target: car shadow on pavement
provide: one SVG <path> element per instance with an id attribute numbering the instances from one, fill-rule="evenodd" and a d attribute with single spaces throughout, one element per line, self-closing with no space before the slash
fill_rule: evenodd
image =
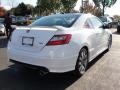
<path id="1" fill-rule="evenodd" d="M 44 76 L 40 76 L 40 74 L 39 73 L 34 71 L 35 70 L 32 70 L 28 72 L 27 70 L 22 69 L 18 69 L 17 70 L 16 65 L 14 65 L 14 64 L 10 66 L 6 69 L 0 71 L 0 90 L 51 90 L 49 89 L 56 90 L 63 90 L 67 88 L 77 81 L 79 79 L 81 79 L 76 77 L 73 74 L 73 72 L 71 72 L 60 74 L 53 74 L 51 73 Z M 103 53 L 96 58 L 89 64 L 89 68 L 88 69 L 90 69 L 90 67 L 96 63 L 106 52 Z"/>
<path id="2" fill-rule="evenodd" d="M 44 76 L 40 76 L 37 72 L 33 71 L 34 72 L 29 72 L 29 73 L 25 71 L 17 70 L 15 69 L 14 64 L 13 66 L 5 70 L 1 71 L 0 72 L 0 90 L 3 90 L 1 89 L 6 90 L 51 90 L 49 89 L 58 90 L 63 90 L 68 87 L 75 82 L 78 78 L 77 78 L 73 76 L 72 75 L 71 73 L 57 74 L 48 74 Z"/>
<path id="3" fill-rule="evenodd" d="M 113 34 L 120 35 L 120 32 L 119 34 L 116 30 L 116 32 L 113 32 Z"/>
<path id="4" fill-rule="evenodd" d="M 6 37 L 5 36 L 1 36 L 0 34 L 0 48 L 6 48 L 7 47 L 7 43 L 8 41 Z"/>
<path id="5" fill-rule="evenodd" d="M 108 51 L 109 50 L 105 50 L 104 52 L 99 55 L 93 60 L 88 64 L 88 69 L 90 69 L 90 67 L 91 67 L 104 56 Z"/>

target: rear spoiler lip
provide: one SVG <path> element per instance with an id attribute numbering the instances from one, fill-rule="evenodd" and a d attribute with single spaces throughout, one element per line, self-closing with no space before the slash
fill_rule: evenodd
<path id="1" fill-rule="evenodd" d="M 65 27 L 59 26 L 19 26 L 15 28 L 18 29 L 25 29 L 38 28 L 46 28 L 55 29 L 63 31 L 63 28 Z"/>

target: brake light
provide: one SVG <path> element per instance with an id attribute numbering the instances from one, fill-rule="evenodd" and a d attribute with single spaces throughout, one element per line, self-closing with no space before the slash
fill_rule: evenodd
<path id="1" fill-rule="evenodd" d="M 71 34 L 66 34 L 62 35 L 54 35 L 52 39 L 46 44 L 48 45 L 59 45 L 68 44 L 69 43 L 71 38 Z"/>

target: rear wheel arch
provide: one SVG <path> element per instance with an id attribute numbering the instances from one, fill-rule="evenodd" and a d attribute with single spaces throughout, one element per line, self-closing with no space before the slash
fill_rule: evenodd
<path id="1" fill-rule="evenodd" d="M 80 50 L 79 52 L 78 58 L 76 62 L 75 69 L 74 71 L 76 75 L 79 76 L 83 75 L 87 69 L 88 63 L 89 62 L 89 50 L 87 46 L 84 46 Z M 85 63 L 83 62 L 85 66 L 83 71 L 81 71 L 82 69 L 80 70 L 80 68 L 83 67 L 81 66 L 79 67 L 80 64 L 79 63 L 80 63 L 80 60 L 79 57 L 80 57 L 80 54 L 82 50 L 86 50 L 87 51 L 87 55 L 88 57 L 86 58 Z M 81 64 L 82 66 L 83 64 Z M 79 71 L 80 70 L 80 71 Z"/>
<path id="2" fill-rule="evenodd" d="M 87 50 L 88 56 L 88 63 L 89 61 L 89 54 L 90 56 L 89 51 L 88 45 L 87 47 L 86 45 L 81 48 L 80 49 L 78 54 L 78 58 L 81 50 L 81 49 L 85 48 Z M 76 62 L 76 64 L 78 60 L 77 58 Z"/>
<path id="3" fill-rule="evenodd" d="M 88 54 L 88 60 L 89 58 L 89 50 L 88 45 L 87 47 L 86 45 L 82 47 L 79 51 L 80 54 L 81 49 L 84 48 L 87 50 Z"/>

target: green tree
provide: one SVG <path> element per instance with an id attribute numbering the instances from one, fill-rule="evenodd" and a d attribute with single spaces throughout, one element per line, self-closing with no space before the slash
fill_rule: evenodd
<path id="1" fill-rule="evenodd" d="M 55 12 L 60 11 L 61 5 L 61 1 L 59 0 L 49 0 L 49 5 L 50 5 L 49 9 L 51 13 L 57 13 Z"/>
<path id="2" fill-rule="evenodd" d="M 27 9 L 26 12 L 27 15 L 33 14 L 34 6 L 30 5 L 31 4 L 26 4 Z"/>
<path id="3" fill-rule="evenodd" d="M 74 7 L 77 0 L 61 0 L 61 2 L 63 6 L 64 10 L 63 8 L 64 12 L 70 13 L 68 12 L 71 12 Z"/>
<path id="4" fill-rule="evenodd" d="M 92 5 L 93 4 L 85 3 L 87 4 L 83 7 L 85 8 L 80 8 L 83 9 L 84 14 L 85 13 L 90 13 L 94 15 L 99 17 L 99 16 L 103 15 L 102 14 L 101 10 L 102 11 L 101 9 L 97 7 Z"/>
<path id="5" fill-rule="evenodd" d="M 12 8 L 14 9 L 14 13 L 13 11 L 14 15 L 18 16 L 22 16 L 29 15 L 31 14 L 34 7 L 28 4 L 27 5 L 22 2 L 23 3 L 20 3 L 16 8 Z"/>
<path id="6" fill-rule="evenodd" d="M 37 0 L 37 7 L 36 5 L 34 12 L 35 10 L 36 14 L 43 15 L 47 15 L 51 13 L 62 12 L 67 12 L 68 13 L 72 11 L 74 7 L 77 0 Z"/>
<path id="7" fill-rule="evenodd" d="M 109 7 L 114 4 L 116 4 L 114 3 L 118 0 L 93 0 L 93 1 L 97 7 L 100 7 L 101 3 L 103 6 L 103 4 L 107 7 Z"/>
<path id="8" fill-rule="evenodd" d="M 48 14 L 47 13 L 47 11 L 49 7 L 49 2 L 48 1 L 50 0 L 37 0 L 37 4 L 36 9 L 40 15 L 44 13 Z"/>
<path id="9" fill-rule="evenodd" d="M 118 15 L 114 15 L 113 18 L 115 22 L 118 22 L 120 20 L 120 16 Z"/>
<path id="10" fill-rule="evenodd" d="M 103 13 L 104 16 L 104 12 L 106 7 L 110 7 L 115 4 L 117 0 L 93 0 L 93 1 L 97 7 L 101 8 L 101 4 L 102 5 Z"/>
<path id="11" fill-rule="evenodd" d="M 43 15 L 41 14 L 46 15 L 47 15 L 51 13 L 53 13 L 60 8 L 60 0 L 37 0 L 37 6 L 35 8 L 35 12 L 39 14 L 39 15 Z"/>
<path id="12" fill-rule="evenodd" d="M 27 7 L 23 2 L 19 4 L 15 9 L 14 14 L 17 16 L 22 15 L 20 16 L 25 16 L 26 14 Z"/>

